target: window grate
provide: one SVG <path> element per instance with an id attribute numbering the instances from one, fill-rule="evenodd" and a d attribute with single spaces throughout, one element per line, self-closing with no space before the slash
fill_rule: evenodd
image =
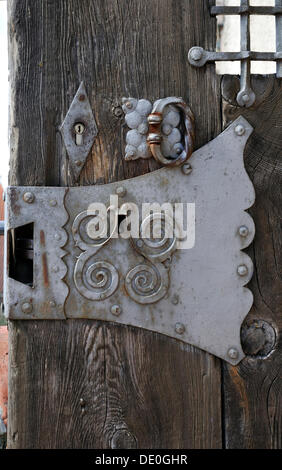
<path id="1" fill-rule="evenodd" d="M 241 0 L 240 6 L 211 6 L 210 12 L 211 16 L 224 15 L 240 15 L 241 39 L 241 52 L 217 52 L 207 51 L 200 47 L 193 47 L 189 50 L 188 57 L 190 64 L 196 67 L 203 67 L 207 62 L 224 61 L 241 61 L 241 83 L 240 90 L 237 96 L 237 101 L 240 106 L 249 107 L 255 102 L 255 94 L 251 87 L 251 61 L 276 61 L 276 74 L 277 78 L 282 78 L 282 0 L 275 0 L 275 6 L 271 7 L 263 6 L 250 6 L 249 0 Z M 256 52 L 250 50 L 250 15 L 275 15 L 276 21 L 276 52 Z"/>

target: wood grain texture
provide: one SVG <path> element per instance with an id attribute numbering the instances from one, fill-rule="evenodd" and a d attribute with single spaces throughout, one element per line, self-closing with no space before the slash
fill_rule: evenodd
<path id="1" fill-rule="evenodd" d="M 207 0 L 42 0 L 9 0 L 9 49 L 11 92 L 11 160 L 10 185 L 75 185 L 68 167 L 68 159 L 58 130 L 80 83 L 84 81 L 100 133 L 80 177 L 79 184 L 95 184 L 115 181 L 145 173 L 156 168 L 154 161 L 125 162 L 123 158 L 125 127 L 122 118 L 117 117 L 115 111 L 123 96 L 142 97 L 153 100 L 170 95 L 181 96 L 191 105 L 196 117 L 196 147 L 200 146 L 215 137 L 221 129 L 220 86 L 212 65 L 202 70 L 193 69 L 187 62 L 187 51 L 195 44 L 212 49 L 215 45 L 215 19 L 210 18 Z M 167 448 L 217 448 L 222 446 L 221 411 L 221 380 L 220 361 L 205 353 L 163 336 L 146 331 L 86 320 L 44 321 L 10 322 L 9 428 L 8 448 L 107 448 L 112 447 Z"/>
<path id="2" fill-rule="evenodd" d="M 281 368 L 282 358 L 281 339 L 282 319 L 281 315 L 282 305 L 282 255 L 281 218 L 282 186 L 282 123 L 281 119 L 282 101 L 282 83 L 273 76 L 267 77 L 253 76 L 253 87 L 257 97 L 256 105 L 246 111 L 236 106 L 236 96 L 239 84 L 238 79 L 226 76 L 223 81 L 223 95 L 226 99 L 223 108 L 225 124 L 242 114 L 253 125 L 254 131 L 247 144 L 245 151 L 245 165 L 256 191 L 256 203 L 250 211 L 256 225 L 256 237 L 248 252 L 254 262 L 255 272 L 249 287 L 254 294 L 254 305 L 246 320 L 244 328 L 249 328 L 249 336 L 246 340 L 245 349 L 251 353 L 236 368 L 225 364 L 223 374 L 225 438 L 227 448 L 282 448 L 282 381 Z M 274 348 L 266 355 L 267 331 L 259 328 L 259 319 L 267 323 L 267 329 L 275 330 L 276 339 Z M 254 335 L 256 325 L 259 331 Z"/>

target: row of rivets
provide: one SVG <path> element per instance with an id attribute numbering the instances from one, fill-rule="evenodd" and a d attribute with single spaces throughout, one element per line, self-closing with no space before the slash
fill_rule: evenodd
<path id="1" fill-rule="evenodd" d="M 32 303 L 28 302 L 23 302 L 21 306 L 21 308 L 22 312 L 28 314 L 32 312 L 33 311 L 33 307 Z M 49 304 L 50 307 L 55 308 L 56 306 L 56 305 L 55 301 L 50 301 Z"/>
<path id="2" fill-rule="evenodd" d="M 34 194 L 31 192 L 26 192 L 25 194 L 24 192 L 23 198 L 24 202 L 30 204 L 34 202 L 35 198 Z M 49 201 L 49 205 L 52 207 L 55 207 L 57 205 L 57 201 L 54 199 L 53 199 Z"/>

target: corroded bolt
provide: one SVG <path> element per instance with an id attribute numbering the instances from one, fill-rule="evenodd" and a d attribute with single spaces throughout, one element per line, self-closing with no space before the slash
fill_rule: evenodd
<path id="1" fill-rule="evenodd" d="M 78 166 L 78 167 L 82 165 L 82 161 L 78 160 L 75 161 L 76 166 Z"/>
<path id="2" fill-rule="evenodd" d="M 234 360 L 238 358 L 239 354 L 238 350 L 235 348 L 231 348 L 228 350 L 228 354 L 229 358 L 233 359 Z"/>
<path id="3" fill-rule="evenodd" d="M 185 163 L 181 168 L 183 173 L 186 175 L 189 175 L 192 171 L 192 167 L 189 163 Z"/>
<path id="4" fill-rule="evenodd" d="M 33 203 L 33 202 L 35 198 L 34 194 L 30 192 L 26 192 L 25 194 L 24 192 L 23 198 L 24 202 L 29 203 L 29 204 Z"/>
<path id="5" fill-rule="evenodd" d="M 33 308 L 31 303 L 29 302 L 24 302 L 21 307 L 22 311 L 22 312 L 27 314 L 32 312 Z"/>
<path id="6" fill-rule="evenodd" d="M 238 124 L 235 128 L 235 132 L 238 136 L 242 136 L 245 132 L 245 130 L 244 126 L 239 124 L 239 126 Z"/>
<path id="7" fill-rule="evenodd" d="M 116 194 L 121 197 L 125 196 L 126 194 L 126 189 L 123 187 L 121 186 L 116 189 Z"/>
<path id="8" fill-rule="evenodd" d="M 177 322 L 175 325 L 175 332 L 178 334 L 183 334 L 185 331 L 185 327 L 183 323 L 181 323 Z"/>
<path id="9" fill-rule="evenodd" d="M 120 306 L 118 305 L 113 305 L 111 308 L 111 313 L 116 316 L 119 316 L 120 315 L 122 311 Z"/>
<path id="10" fill-rule="evenodd" d="M 195 61 L 199 61 L 202 57 L 203 53 L 201 49 L 196 47 L 194 48 L 190 51 L 190 58 Z"/>
<path id="11" fill-rule="evenodd" d="M 239 265 L 237 269 L 237 272 L 239 276 L 243 276 L 242 277 L 247 275 L 248 273 L 248 269 L 246 265 Z"/>
<path id="12" fill-rule="evenodd" d="M 249 230 L 247 226 L 243 225 L 239 227 L 238 231 L 240 236 L 243 237 L 247 237 L 249 233 Z"/>

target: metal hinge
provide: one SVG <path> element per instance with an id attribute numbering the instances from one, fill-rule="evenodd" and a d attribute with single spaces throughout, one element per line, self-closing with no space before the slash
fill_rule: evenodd
<path id="1" fill-rule="evenodd" d="M 254 236 L 254 223 L 245 210 L 254 203 L 254 189 L 244 168 L 243 151 L 252 128 L 243 117 L 239 117 L 223 133 L 193 154 L 185 166 L 172 168 L 166 167 L 152 173 L 118 183 L 95 186 L 65 188 L 61 187 L 8 187 L 6 195 L 5 264 L 5 314 L 11 320 L 85 318 L 108 321 L 148 329 L 199 347 L 235 365 L 244 357 L 240 342 L 240 327 L 252 304 L 252 293 L 245 287 L 252 275 L 252 261 L 242 250 L 250 244 Z M 182 230 L 175 230 L 179 221 L 175 215 L 180 206 L 184 216 Z M 152 236 L 151 223 L 159 229 L 158 237 Z M 168 237 L 163 235 L 166 225 L 173 228 Z M 144 215 L 144 204 L 152 208 Z M 168 203 L 174 212 L 167 212 Z M 134 223 L 137 234 L 132 233 Z M 130 218 L 130 230 L 126 225 Z"/>

